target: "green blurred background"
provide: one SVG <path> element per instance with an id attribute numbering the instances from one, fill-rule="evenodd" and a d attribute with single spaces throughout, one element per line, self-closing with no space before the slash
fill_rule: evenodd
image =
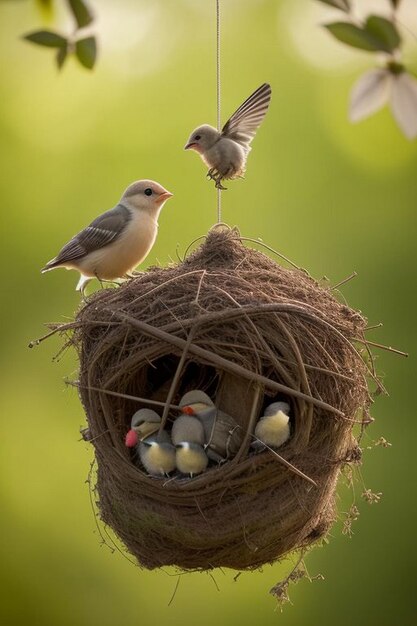
<path id="1" fill-rule="evenodd" d="M 145 176 L 159 181 L 176 194 L 161 213 L 159 238 L 145 264 L 166 263 L 215 222 L 215 194 L 198 156 L 182 150 L 190 131 L 201 122 L 215 123 L 214 0 L 96 0 L 101 58 L 92 74 L 70 61 L 58 75 L 50 52 L 19 40 L 20 35 L 43 25 L 35 2 L 0 2 L 0 106 L 2 238 L 0 251 L 4 275 L 1 329 L 1 435 L 0 482 L 2 491 L 0 612 L 3 624 L 73 625 L 230 624 L 339 625 L 412 624 L 414 609 L 415 539 L 415 413 L 412 389 L 415 385 L 416 316 L 417 144 L 407 142 L 386 110 L 355 127 L 347 122 L 348 91 L 356 77 L 373 63 L 372 56 L 343 48 L 317 25 L 335 14 L 311 0 L 223 0 L 223 121 L 263 80 L 271 81 L 274 102 L 255 141 L 245 181 L 235 181 L 223 195 L 224 221 L 238 225 L 246 236 L 260 237 L 319 278 L 326 274 L 334 284 L 356 270 L 359 276 L 342 289 L 350 304 L 364 312 L 371 324 L 384 321 L 384 327 L 373 332 L 372 339 L 410 351 L 409 360 L 379 351 L 377 365 L 391 396 L 377 400 L 373 413 L 375 420 L 363 442 L 366 447 L 383 434 L 393 446 L 366 451 L 362 472 L 367 487 L 384 494 L 379 504 L 371 506 L 360 500 L 361 484 L 356 487 L 361 514 L 351 540 L 341 534 L 340 523 L 333 529 L 330 544 L 307 555 L 310 574 L 323 573 L 325 582 L 302 582 L 290 590 L 292 603 L 280 614 L 267 590 L 290 569 L 290 563 L 265 567 L 263 572 L 243 574 L 236 583 L 231 571 L 213 573 L 219 590 L 207 574 L 183 575 L 173 602 L 167 606 L 177 582 L 174 571 L 142 571 L 100 543 L 85 481 L 93 453 L 88 445 L 79 441 L 79 428 L 85 421 L 75 390 L 66 389 L 62 378 L 77 374 L 73 353 L 51 362 L 61 343 L 56 337 L 30 352 L 26 344 L 44 332 L 43 323 L 70 319 L 79 302 L 75 272 L 56 271 L 41 277 L 39 270 L 69 238 L 98 214 L 114 205 L 129 182 Z M 404 0 L 400 19 L 417 34 L 417 11 L 414 0 Z M 417 67 L 417 42 L 407 34 L 406 58 Z M 60 9 L 52 22 L 68 30 L 68 15 Z M 352 495 L 340 489 L 340 511 L 348 510 Z M 381 1 L 359 3 L 369 8 L 387 5 Z"/>

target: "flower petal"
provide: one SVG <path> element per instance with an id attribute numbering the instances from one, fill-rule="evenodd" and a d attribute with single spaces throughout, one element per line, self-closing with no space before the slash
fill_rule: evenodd
<path id="1" fill-rule="evenodd" d="M 358 122 L 379 110 L 388 101 L 390 85 L 392 81 L 392 74 L 386 69 L 373 69 L 360 77 L 353 87 L 350 98 L 349 118 L 351 122 Z"/>
<path id="2" fill-rule="evenodd" d="M 405 72 L 400 73 L 402 74 L 395 75 L 392 86 L 391 101 L 391 106 L 394 117 L 406 137 L 411 140 L 417 137 L 417 80 Z"/>

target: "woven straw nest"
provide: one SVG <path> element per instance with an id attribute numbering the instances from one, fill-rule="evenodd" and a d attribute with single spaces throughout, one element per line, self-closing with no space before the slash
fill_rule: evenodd
<path id="1" fill-rule="evenodd" d="M 78 313 L 70 340 L 77 348 L 80 360 L 79 388 L 96 454 L 98 503 L 101 519 L 113 529 L 142 566 L 152 569 L 166 564 L 199 571 L 220 566 L 250 570 L 277 559 L 295 549 L 307 547 L 325 535 L 335 519 L 335 487 L 343 465 L 360 460 L 360 450 L 351 429 L 355 421 L 366 421 L 370 398 L 367 385 L 368 369 L 354 343 L 364 341 L 365 318 L 337 300 L 329 287 L 322 287 L 303 270 L 284 268 L 260 252 L 244 246 L 236 229 L 211 229 L 203 244 L 184 261 L 167 268 L 153 268 L 116 289 L 104 289 L 91 296 Z M 133 412 L 150 404 L 136 398 L 149 399 L 163 403 L 159 410 L 168 426 L 179 413 L 168 406 L 177 404 L 182 394 L 195 387 L 206 391 L 221 409 L 232 415 L 247 434 L 237 456 L 221 465 L 211 466 L 199 477 L 159 479 L 148 476 L 134 460 L 124 442 Z M 269 450 L 256 453 L 251 450 L 253 428 L 265 405 L 276 399 L 289 401 L 292 410 L 291 437 L 276 454 Z"/>

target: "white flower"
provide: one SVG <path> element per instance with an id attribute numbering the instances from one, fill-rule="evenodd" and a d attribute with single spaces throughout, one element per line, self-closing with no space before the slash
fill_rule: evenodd
<path id="1" fill-rule="evenodd" d="M 394 118 L 406 137 L 411 140 L 417 137 L 417 80 L 401 68 L 392 67 L 374 69 L 361 76 L 352 89 L 350 102 L 349 117 L 351 122 L 359 122 L 379 110 L 386 104 L 390 105 Z"/>

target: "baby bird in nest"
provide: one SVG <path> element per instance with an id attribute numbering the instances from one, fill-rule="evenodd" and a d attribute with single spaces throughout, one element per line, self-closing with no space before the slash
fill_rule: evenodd
<path id="1" fill-rule="evenodd" d="M 193 442 L 183 441 L 176 445 L 176 468 L 183 474 L 188 474 L 191 478 L 203 472 L 207 467 L 209 460 L 203 446 Z"/>
<path id="2" fill-rule="evenodd" d="M 254 433 L 257 440 L 252 443 L 253 448 L 259 450 L 263 449 L 265 444 L 272 448 L 278 448 L 284 444 L 290 437 L 290 426 L 289 421 L 290 407 L 288 403 L 284 402 L 275 402 L 266 407 L 264 414 L 259 420 L 256 425 Z"/>
<path id="3" fill-rule="evenodd" d="M 187 474 L 191 477 L 201 473 L 206 469 L 209 460 L 203 446 L 204 444 L 204 430 L 202 422 L 196 417 L 190 414 L 183 413 L 174 420 L 171 432 L 172 443 L 176 446 L 176 461 L 177 469 L 183 474 Z"/>
<path id="4" fill-rule="evenodd" d="M 187 415 L 196 417 L 202 424 L 204 431 L 204 445 L 208 458 L 217 462 L 222 462 L 229 458 L 233 457 L 238 451 L 243 440 L 243 431 L 236 422 L 234 418 L 217 408 L 207 394 L 200 390 L 193 390 L 186 393 L 181 399 L 179 405 L 182 412 Z"/>
<path id="5" fill-rule="evenodd" d="M 201 157 L 203 161 L 209 168 L 207 176 L 215 182 L 215 187 L 222 190 L 227 189 L 221 184 L 224 179 L 234 179 L 244 176 L 247 158 L 251 149 L 250 144 L 265 116 L 268 109 L 271 97 L 271 86 L 265 82 L 250 96 L 244 102 L 233 114 L 225 124 L 220 132 L 210 125 L 205 124 L 195 129 L 190 136 L 185 148 L 195 150 Z"/>
<path id="6" fill-rule="evenodd" d="M 141 462 L 144 467 L 149 474 L 155 476 L 166 476 L 176 468 L 176 454 L 175 447 L 172 445 L 169 433 L 165 430 L 159 431 L 161 420 L 160 416 L 153 410 L 144 408 L 136 412 L 133 416 L 131 422 L 131 427 L 126 436 L 125 443 L 127 447 L 136 448 Z"/>

